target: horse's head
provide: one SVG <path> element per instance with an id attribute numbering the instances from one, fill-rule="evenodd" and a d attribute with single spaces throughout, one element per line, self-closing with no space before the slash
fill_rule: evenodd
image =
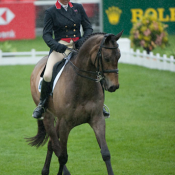
<path id="1" fill-rule="evenodd" d="M 103 37 L 100 37 L 100 41 L 96 50 L 98 50 L 96 56 L 97 57 L 92 57 L 92 61 L 94 62 L 96 68 L 99 73 L 99 78 L 103 79 L 101 80 L 105 89 L 106 90 L 110 92 L 114 92 L 115 90 L 119 88 L 118 73 L 118 61 L 120 57 L 121 53 L 120 55 L 119 44 L 118 46 L 117 41 L 121 36 L 123 32 L 123 31 L 116 35 L 110 34 L 103 35 Z"/>

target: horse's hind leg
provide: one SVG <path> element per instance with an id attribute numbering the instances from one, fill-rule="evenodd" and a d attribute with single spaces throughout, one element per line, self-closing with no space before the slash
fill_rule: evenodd
<path id="1" fill-rule="evenodd" d="M 49 175 L 49 170 L 52 156 L 53 152 L 51 140 L 49 140 L 48 145 L 47 155 L 46 158 L 44 166 L 42 170 L 42 175 Z"/>
<path id="2" fill-rule="evenodd" d="M 59 162 L 60 164 L 61 150 L 61 149 L 58 137 L 55 126 L 54 125 L 54 120 L 49 113 L 45 113 L 45 117 L 44 120 L 43 120 L 46 131 L 50 137 L 50 139 L 48 145 L 48 149 L 46 158 L 44 166 L 42 171 L 42 175 L 48 175 L 49 173 L 50 164 L 53 152 L 55 153 L 55 155 L 59 158 Z M 70 174 L 64 163 L 64 165 L 62 167 L 62 172 L 64 172 L 64 175 L 70 175 Z M 63 175 L 61 174 L 63 173 L 59 174 L 59 175 Z M 67 163 L 67 160 L 66 161 Z"/>
<path id="3" fill-rule="evenodd" d="M 110 152 L 109 152 L 105 137 L 105 119 L 102 117 L 98 118 L 95 119 L 94 117 L 94 120 L 89 123 L 91 127 L 92 127 L 94 131 L 99 145 L 101 149 L 101 151 L 102 157 L 106 165 L 108 173 L 108 175 L 114 175 L 111 164 L 110 157 Z"/>
<path id="4" fill-rule="evenodd" d="M 51 140 L 49 140 L 48 145 L 47 155 L 46 158 L 44 166 L 42 170 L 42 175 L 49 175 L 49 172 L 51 160 L 53 153 L 52 145 Z M 66 166 L 64 166 L 63 173 L 63 175 L 71 175 Z"/>

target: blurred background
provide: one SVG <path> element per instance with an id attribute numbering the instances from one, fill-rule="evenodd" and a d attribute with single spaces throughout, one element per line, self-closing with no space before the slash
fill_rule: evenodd
<path id="1" fill-rule="evenodd" d="M 167 30 L 169 34 L 175 34 L 175 2 L 172 0 L 150 1 L 152 0 L 143 1 L 139 1 L 123 0 L 119 1 L 111 0 L 92 0 L 88 1 L 84 0 L 73 0 L 72 2 L 78 3 L 82 4 L 87 14 L 95 32 L 102 31 L 109 33 L 115 33 L 120 30 L 124 29 L 124 34 L 129 35 L 130 30 L 133 24 L 143 16 L 150 13 L 154 15 L 158 19 L 162 22 L 167 24 L 168 26 Z M 3 12 L 2 8 L 7 8 L 13 13 L 10 9 L 11 5 L 15 6 L 15 13 L 22 7 L 21 4 L 26 4 L 26 6 L 20 11 L 23 18 L 25 18 L 24 14 L 32 16 L 34 15 L 35 27 L 35 33 L 37 37 L 42 35 L 43 22 L 44 16 L 44 11 L 51 6 L 55 4 L 56 1 L 50 0 L 52 1 L 44 0 L 0 0 L 1 9 L 0 18 L 0 25 L 1 27 L 0 32 L 2 32 L 2 25 L 4 25 L 1 20 L 6 20 L 10 15 L 10 13 L 5 14 L 5 11 Z M 32 3 L 34 5 L 34 9 L 28 8 L 28 3 Z M 10 23 L 14 23 L 11 20 Z M 29 22 L 28 25 L 32 25 Z M 14 24 L 17 25 L 19 24 Z"/>
<path id="2" fill-rule="evenodd" d="M 131 40 L 130 44 L 132 48 L 141 50 L 146 49 L 154 52 L 154 53 L 167 54 L 168 56 L 172 55 L 174 56 L 175 54 L 173 50 L 175 37 L 175 4 L 174 0 L 170 0 L 152 1 L 153 0 L 142 1 L 120 0 L 122 1 L 108 0 L 88 0 L 90 1 L 82 0 L 73 0 L 72 2 L 78 3 L 82 4 L 87 14 L 95 32 L 103 32 L 116 34 L 123 30 L 124 30 L 123 37 L 127 38 Z M 0 0 L 0 50 L 9 52 L 10 51 L 24 51 L 31 50 L 33 45 L 33 49 L 45 51 L 47 46 L 43 43 L 38 47 L 38 40 L 43 42 L 41 37 L 42 35 L 44 15 L 44 11 L 51 6 L 55 4 L 56 1 L 40 0 Z M 167 42 L 165 42 L 161 45 L 161 48 L 154 46 L 160 46 L 152 42 L 150 50 L 146 44 L 145 49 L 140 43 L 144 44 L 142 40 L 143 40 L 151 43 L 152 39 L 144 36 L 139 41 L 139 45 L 135 45 L 135 41 L 133 41 L 133 37 L 139 32 L 137 31 L 131 32 L 133 25 L 140 21 L 148 15 L 154 16 L 155 20 L 153 26 L 158 21 L 164 25 L 162 28 L 158 25 L 159 29 L 155 32 L 154 30 L 152 33 L 154 39 L 157 35 L 161 35 L 162 30 L 167 32 L 166 37 L 162 40 Z M 27 48 L 23 47 L 25 40 L 30 40 L 31 43 Z M 31 41 L 35 39 L 36 45 Z M 18 47 L 18 43 L 22 43 L 21 46 Z M 161 49 L 166 47 L 166 51 Z M 144 27 L 143 30 L 147 30 Z"/>

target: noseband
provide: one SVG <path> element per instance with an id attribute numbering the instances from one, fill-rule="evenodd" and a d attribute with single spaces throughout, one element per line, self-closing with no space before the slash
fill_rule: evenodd
<path id="1" fill-rule="evenodd" d="M 118 71 L 118 69 L 106 70 L 103 69 L 102 56 L 102 48 L 109 49 L 116 49 L 118 48 L 118 44 L 116 47 L 108 47 L 104 46 L 104 43 L 107 37 L 111 35 L 114 35 L 112 34 L 105 34 L 103 39 L 100 45 L 100 47 L 97 53 L 97 54 L 94 64 L 94 66 L 97 60 L 97 71 L 95 72 L 90 71 L 86 71 L 82 70 L 77 67 L 69 60 L 69 61 L 74 68 L 77 74 L 78 75 L 85 78 L 89 79 L 96 82 L 101 82 L 105 77 L 104 78 L 104 73 L 114 73 L 118 74 L 119 69 Z M 95 74 L 97 77 L 97 79 L 94 79 L 90 77 L 86 76 L 83 75 L 78 72 L 82 72 L 91 74 Z M 100 68 L 101 66 L 101 70 L 100 72 Z"/>

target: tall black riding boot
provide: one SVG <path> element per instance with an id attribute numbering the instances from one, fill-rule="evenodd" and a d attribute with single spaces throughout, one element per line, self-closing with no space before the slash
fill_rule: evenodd
<path id="1" fill-rule="evenodd" d="M 34 111 L 32 115 L 35 119 L 40 119 L 42 118 L 42 114 L 44 113 L 46 108 L 47 108 L 48 99 L 52 90 L 52 87 L 51 82 L 46 82 L 43 78 L 41 89 L 40 101 L 37 107 Z"/>

